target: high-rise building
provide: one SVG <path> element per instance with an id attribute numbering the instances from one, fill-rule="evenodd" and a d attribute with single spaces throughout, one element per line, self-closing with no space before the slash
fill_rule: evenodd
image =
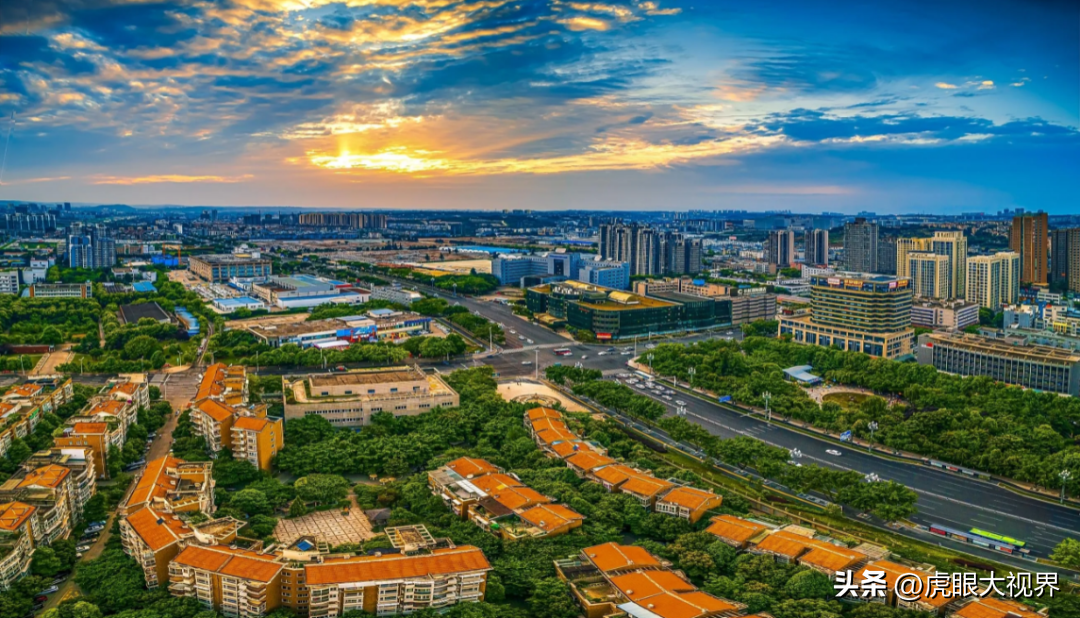
<path id="1" fill-rule="evenodd" d="M 911 327 L 912 295 L 911 281 L 891 276 L 853 273 L 841 273 L 833 276 L 816 276 L 811 278 L 811 306 L 809 315 L 779 316 L 779 335 L 789 335 L 797 342 L 828 347 L 836 346 L 846 350 L 865 353 L 875 357 L 894 358 L 911 353 L 914 332 Z"/>
<path id="2" fill-rule="evenodd" d="M 361 229 L 386 229 L 388 225 L 388 219 L 386 214 L 345 212 L 341 213 L 301 213 L 298 219 L 299 225 L 307 227 L 327 227 Z"/>
<path id="3" fill-rule="evenodd" d="M 948 259 L 947 268 L 950 276 L 944 283 L 945 287 L 939 290 L 932 298 L 957 298 L 964 297 L 966 293 L 967 255 L 967 239 L 962 232 L 953 232 L 939 231 L 929 238 L 901 238 L 896 240 L 896 276 L 901 277 L 909 277 L 914 279 L 915 275 L 911 270 L 912 261 L 910 256 L 916 253 L 940 255 Z M 919 286 L 916 282 L 916 296 L 925 296 L 919 291 Z"/>
<path id="4" fill-rule="evenodd" d="M 1080 292 L 1080 228 L 1051 230 L 1050 248 L 1051 254 L 1050 283 L 1072 292 Z"/>
<path id="5" fill-rule="evenodd" d="M 795 233 L 791 230 L 774 230 L 769 233 L 766 255 L 767 263 L 775 269 L 788 268 L 792 266 L 795 260 Z"/>
<path id="6" fill-rule="evenodd" d="M 952 287 L 951 257 L 925 252 L 914 252 L 908 254 L 908 265 L 907 272 L 912 282 L 913 292 L 915 296 L 923 298 L 946 299 L 951 297 L 949 293 Z"/>
<path id="7" fill-rule="evenodd" d="M 1028 283 L 1038 285 L 1046 285 L 1048 281 L 1048 215 L 1044 212 L 1022 214 L 1014 217 L 1010 233 L 1010 250 L 1019 254 L 1021 272 L 1020 279 L 1022 283 Z"/>
<path id="8" fill-rule="evenodd" d="M 68 262 L 70 267 L 90 269 L 101 268 L 111 268 L 116 262 L 116 248 L 115 241 L 111 236 L 108 228 L 101 224 L 86 226 L 77 223 L 71 226 L 71 233 L 68 238 Z"/>
<path id="9" fill-rule="evenodd" d="M 675 232 L 661 232 L 650 227 L 637 224 L 612 223 L 600 226 L 600 258 L 606 261 L 627 262 L 630 266 L 630 274 L 635 275 L 651 275 L 697 273 L 701 271 L 703 254 L 700 239 L 689 239 Z"/>
<path id="10" fill-rule="evenodd" d="M 897 275 L 897 247 L 898 239 L 896 236 L 888 235 L 879 238 L 878 249 L 878 264 L 876 272 L 880 274 Z"/>
<path id="11" fill-rule="evenodd" d="M 877 270 L 877 261 L 879 234 L 879 228 L 877 223 L 871 222 L 861 216 L 844 226 L 844 241 L 845 263 L 846 269 L 853 272 L 872 273 Z"/>
<path id="12" fill-rule="evenodd" d="M 1000 252 L 993 255 L 972 257 L 967 260 L 966 292 L 965 296 L 966 300 L 995 311 L 1004 305 L 1014 304 L 1018 301 L 1021 269 L 1020 256 L 1014 252 Z"/>
<path id="13" fill-rule="evenodd" d="M 90 227 L 90 234 L 93 256 L 93 268 L 110 268 L 116 264 L 116 244 L 108 228 L 103 225 L 99 224 Z"/>
<path id="14" fill-rule="evenodd" d="M 829 249 L 829 231 L 825 229 L 806 230 L 804 242 L 804 263 L 808 265 L 824 267 L 828 265 Z"/>

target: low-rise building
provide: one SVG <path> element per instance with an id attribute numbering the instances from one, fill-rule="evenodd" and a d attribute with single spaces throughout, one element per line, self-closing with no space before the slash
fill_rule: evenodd
<path id="1" fill-rule="evenodd" d="M 363 304 L 371 298 L 366 291 L 354 288 L 347 283 L 308 275 L 294 275 L 289 277 L 276 276 L 270 277 L 261 282 L 253 283 L 251 289 L 252 294 L 268 305 L 285 309 L 312 307 L 324 304 Z"/>
<path id="2" fill-rule="evenodd" d="M 458 407 L 460 396 L 437 374 L 428 374 L 415 367 L 396 367 L 382 369 L 360 370 L 338 373 L 285 377 L 284 387 L 286 395 L 285 419 L 298 418 L 311 414 L 321 415 L 337 427 L 357 427 L 366 425 L 373 414 L 384 412 L 400 416 L 417 415 L 437 407 Z"/>
<path id="3" fill-rule="evenodd" d="M 189 271 L 204 280 L 212 283 L 221 282 L 226 282 L 234 278 L 264 278 L 272 275 L 272 261 L 268 258 L 264 258 L 257 252 L 245 254 L 221 254 L 189 256 L 188 261 Z"/>
<path id="4" fill-rule="evenodd" d="M 268 325 L 253 324 L 246 329 L 261 341 L 273 347 L 289 344 L 295 344 L 305 348 L 310 347 L 324 348 L 343 347 L 356 342 L 395 341 L 410 337 L 430 334 L 431 318 L 410 312 L 404 312 L 387 309 L 376 309 L 360 315 L 284 324 Z"/>
<path id="5" fill-rule="evenodd" d="M 710 519 L 710 525 L 704 530 L 727 544 L 738 549 L 746 549 L 749 545 L 754 544 L 762 540 L 769 529 L 766 525 L 730 515 L 720 515 Z"/>
<path id="6" fill-rule="evenodd" d="M 961 300 L 946 300 L 916 299 L 913 303 L 911 317 L 912 325 L 949 331 L 959 331 L 969 326 L 979 324 L 979 305 Z"/>
<path id="7" fill-rule="evenodd" d="M 692 523 L 696 523 L 710 510 L 721 507 L 723 497 L 710 491 L 684 486 L 680 486 L 671 490 L 659 498 L 655 504 L 656 512 L 663 513 L 686 519 Z"/>
<path id="8" fill-rule="evenodd" d="M 389 286 L 372 286 L 370 294 L 371 299 L 390 301 L 408 307 L 414 302 L 422 299 L 423 295 L 416 291 L 404 289 L 396 285 Z"/>
<path id="9" fill-rule="evenodd" d="M 1080 353 L 1047 346 L 1017 344 L 971 334 L 948 334 L 928 333 L 920 336 L 916 356 L 920 364 L 932 365 L 939 370 L 965 376 L 985 376 L 997 381 L 1043 391 L 1080 396 Z"/>
<path id="10" fill-rule="evenodd" d="M 33 298 L 92 298 L 93 294 L 92 285 L 90 282 L 74 284 L 64 283 L 50 283 L 36 282 L 28 287 L 28 297 Z"/>
<path id="11" fill-rule="evenodd" d="M 230 429 L 232 435 L 231 444 L 234 458 L 248 461 L 257 468 L 264 471 L 270 471 L 272 460 L 284 445 L 284 437 L 283 418 L 269 418 L 265 416 L 250 416 L 244 415 L 236 418 Z"/>
<path id="12" fill-rule="evenodd" d="M 951 617 L 960 618 L 1045 618 L 1046 612 L 1035 612 L 1029 606 L 1010 600 L 985 596 L 972 599 L 965 603 L 955 611 L 950 614 Z"/>

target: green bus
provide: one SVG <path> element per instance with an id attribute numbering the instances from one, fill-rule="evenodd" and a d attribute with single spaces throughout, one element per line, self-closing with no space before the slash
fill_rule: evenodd
<path id="1" fill-rule="evenodd" d="M 994 540 L 1012 545 L 1018 548 L 1023 548 L 1026 544 L 1026 542 L 1002 535 L 975 528 L 972 528 L 969 532 L 970 534 L 980 536 L 989 539 Z"/>

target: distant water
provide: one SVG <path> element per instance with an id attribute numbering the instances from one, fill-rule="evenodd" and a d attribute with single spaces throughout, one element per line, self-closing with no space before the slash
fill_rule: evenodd
<path id="1" fill-rule="evenodd" d="M 504 247 L 484 246 L 468 245 L 470 246 L 455 246 L 456 252 L 485 253 L 508 254 L 524 253 L 528 252 L 524 250 Z"/>

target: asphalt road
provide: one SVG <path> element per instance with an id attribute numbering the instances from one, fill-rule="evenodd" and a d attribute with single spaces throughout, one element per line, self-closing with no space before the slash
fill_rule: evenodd
<path id="1" fill-rule="evenodd" d="M 1080 537 L 1080 511 L 1016 493 L 992 483 L 915 464 L 900 462 L 830 442 L 783 426 L 765 423 L 763 418 L 744 415 L 740 411 L 684 394 L 673 398 L 686 401 L 687 418 L 701 425 L 713 434 L 725 437 L 750 436 L 789 450 L 797 449 L 802 455 L 799 461 L 876 475 L 883 480 L 891 480 L 904 484 L 918 493 L 918 513 L 910 520 L 923 524 L 935 523 L 966 531 L 972 528 L 979 528 L 1026 541 L 1033 556 L 1046 557 L 1062 539 Z M 534 363 L 539 360 L 540 370 L 553 363 L 572 364 L 580 362 L 583 366 L 602 370 L 607 376 L 625 370 L 625 363 L 635 356 L 616 353 L 598 355 L 609 346 L 573 343 L 543 327 L 514 317 L 509 308 L 498 304 L 471 299 L 446 297 L 507 326 L 507 336 L 511 327 L 537 343 L 520 349 L 510 349 L 482 361 L 504 377 L 534 375 Z M 703 334 L 665 341 L 684 342 L 725 335 L 742 338 L 737 331 L 731 333 Z M 572 356 L 556 357 L 552 351 L 556 347 L 571 347 Z M 841 451 L 841 456 L 828 455 L 828 449 Z M 673 411 L 674 403 L 658 399 Z M 639 342 L 638 352 L 643 353 L 644 342 Z"/>
<path id="2" fill-rule="evenodd" d="M 870 454 L 863 450 L 843 446 L 775 424 L 767 423 L 759 416 L 749 416 L 727 407 L 681 393 L 673 398 L 686 402 L 687 419 L 699 424 L 715 435 L 724 437 L 749 436 L 789 450 L 797 449 L 802 455 L 798 462 L 816 464 L 868 474 L 874 473 L 883 480 L 892 480 L 908 486 L 919 494 L 917 505 L 919 513 L 910 520 L 925 524 L 935 523 L 966 531 L 972 528 L 979 528 L 1026 541 L 1033 554 L 1046 557 L 1063 538 L 1080 536 L 1080 511 L 1021 495 L 991 483 L 915 464 L 900 462 Z M 673 410 L 673 402 L 657 399 Z M 826 450 L 840 451 L 840 456 L 829 455 Z M 642 393 L 654 397 L 650 391 Z"/>

